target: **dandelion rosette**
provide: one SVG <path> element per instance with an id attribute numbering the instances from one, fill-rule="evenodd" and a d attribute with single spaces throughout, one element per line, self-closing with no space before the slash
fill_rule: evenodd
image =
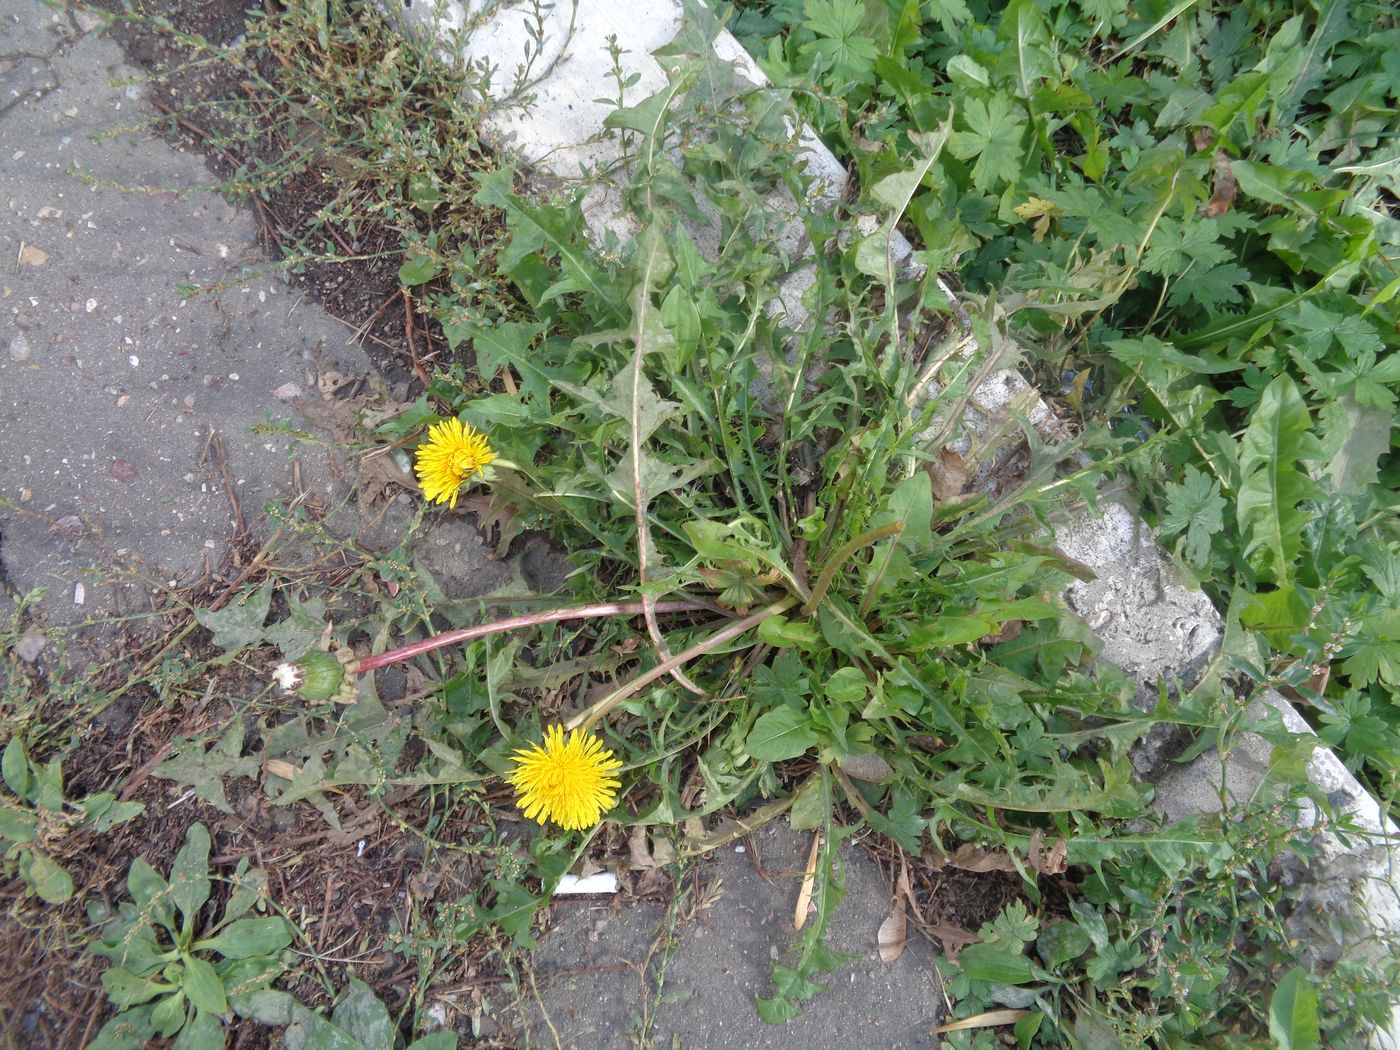
<path id="1" fill-rule="evenodd" d="M 420 484 L 429 502 L 447 503 L 454 508 L 462 484 L 484 470 L 497 457 L 484 434 L 454 418 L 430 426 L 428 437 L 417 449 L 415 468 Z"/>
<path id="2" fill-rule="evenodd" d="M 575 730 L 566 735 L 562 726 L 554 725 L 547 730 L 543 744 L 517 750 L 514 755 L 515 767 L 506 779 L 517 790 L 517 804 L 526 817 L 543 825 L 549 819 L 568 830 L 584 830 L 597 824 L 616 800 L 620 782 L 612 774 L 623 765 L 597 736 L 583 730 Z"/>

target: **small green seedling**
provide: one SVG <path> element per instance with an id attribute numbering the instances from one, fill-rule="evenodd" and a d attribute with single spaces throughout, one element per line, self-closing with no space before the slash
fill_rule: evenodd
<path id="1" fill-rule="evenodd" d="M 137 1050 L 155 1036 L 176 1037 L 171 1050 L 220 1050 L 224 1045 L 223 1019 L 231 1013 L 254 1017 L 257 998 L 284 970 L 282 953 L 292 940 L 293 927 L 281 916 L 253 917 L 247 915 L 265 895 L 266 874 L 241 862 L 233 878 L 233 888 L 218 920 L 203 928 L 199 918 L 211 896 L 212 883 L 208 870 L 210 835 L 201 823 L 188 829 L 185 842 L 174 861 L 168 881 L 141 857 L 133 861 L 126 883 L 132 899 L 119 904 L 115 916 L 102 904 L 89 908 L 90 919 L 103 924 L 101 938 L 89 949 L 113 963 L 101 982 L 119 1012 L 98 1034 L 90 1050 Z"/>
<path id="2" fill-rule="evenodd" d="M 245 1000 L 246 1009 L 243 1014 L 268 1024 L 283 1027 L 283 1044 L 287 1050 L 435 1050 L 457 1050 L 457 1036 L 452 1031 L 439 1031 L 423 1036 L 404 1047 L 404 1042 L 386 1006 L 365 983 L 352 976 L 328 1018 L 311 1011 L 286 992 L 269 989 L 255 992 Z"/>
<path id="3" fill-rule="evenodd" d="M 328 1020 L 289 999 L 289 1023 L 283 1034 L 286 1050 L 399 1050 L 403 1042 L 387 1008 L 367 985 L 352 977 Z M 457 1036 L 452 1031 L 439 1031 L 420 1037 L 403 1050 L 457 1050 Z"/>
<path id="4" fill-rule="evenodd" d="M 64 799 L 61 760 L 55 757 L 42 766 L 32 761 L 21 737 L 12 737 L 0 758 L 0 772 L 12 795 L 0 793 L 0 860 L 7 875 L 16 864 L 25 889 L 51 904 L 60 904 L 70 899 L 75 891 L 72 877 L 51 855 L 52 847 L 65 836 L 81 829 L 102 833 L 142 812 L 143 803 L 117 801 L 113 792 L 100 792 L 75 803 Z"/>

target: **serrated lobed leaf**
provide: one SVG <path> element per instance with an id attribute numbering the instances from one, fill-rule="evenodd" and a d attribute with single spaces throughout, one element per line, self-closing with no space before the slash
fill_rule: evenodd
<path id="1" fill-rule="evenodd" d="M 1237 518 L 1242 534 L 1248 539 L 1243 553 L 1263 579 L 1285 583 L 1291 576 L 1302 545 L 1302 529 L 1309 517 L 1299 505 L 1318 491 L 1316 484 L 1298 466 L 1299 462 L 1320 459 L 1321 446 L 1311 431 L 1311 418 L 1293 379 L 1281 375 L 1267 386 L 1239 444 L 1241 481 L 1237 496 Z"/>

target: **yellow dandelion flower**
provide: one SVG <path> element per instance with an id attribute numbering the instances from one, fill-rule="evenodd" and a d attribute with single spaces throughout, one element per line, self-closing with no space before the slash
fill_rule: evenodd
<path id="1" fill-rule="evenodd" d="M 543 746 L 533 745 L 515 752 L 515 768 L 506 779 L 517 790 L 517 804 L 526 817 L 542 824 L 551 819 L 566 829 L 581 830 L 592 828 L 615 803 L 620 782 L 611 774 L 623 765 L 610 750 L 604 748 L 600 739 L 585 730 L 574 730 L 566 736 L 562 726 L 554 725 L 547 730 Z"/>
<path id="2" fill-rule="evenodd" d="M 485 435 L 454 417 L 430 426 L 428 438 L 417 448 L 415 469 L 425 496 L 429 502 L 447 502 L 454 509 L 462 483 L 482 472 L 487 465 L 497 458 Z"/>

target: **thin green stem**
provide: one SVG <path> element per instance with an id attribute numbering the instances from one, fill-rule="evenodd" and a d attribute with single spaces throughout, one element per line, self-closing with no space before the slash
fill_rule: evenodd
<path id="1" fill-rule="evenodd" d="M 668 674 L 674 668 L 682 666 L 697 657 L 705 654 L 742 635 L 766 619 L 780 614 L 798 603 L 795 597 L 786 597 L 738 621 L 626 683 L 565 723 L 567 729 L 587 728 L 592 726 L 622 700 L 635 694 L 655 680 Z"/>

